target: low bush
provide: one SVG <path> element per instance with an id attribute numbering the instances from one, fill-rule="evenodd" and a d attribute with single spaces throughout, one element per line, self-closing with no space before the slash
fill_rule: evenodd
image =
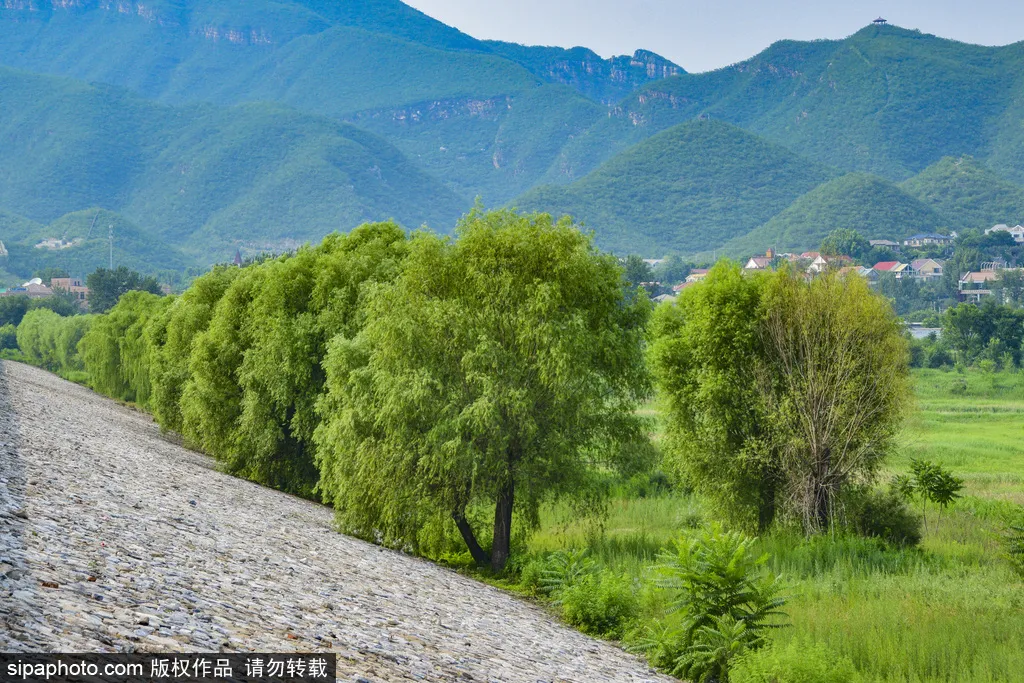
<path id="1" fill-rule="evenodd" d="M 633 583 L 629 577 L 608 572 L 602 572 L 584 575 L 579 581 L 562 592 L 561 597 L 563 616 L 568 623 L 591 635 L 613 638 L 621 638 L 627 623 L 636 617 L 639 610 L 639 600 Z"/>
<path id="2" fill-rule="evenodd" d="M 811 644 L 794 640 L 783 646 L 771 646 L 755 651 L 749 651 L 737 658 L 733 665 L 728 679 L 730 683 L 856 683 L 862 680 L 851 660 L 830 650 L 822 644 Z"/>
<path id="3" fill-rule="evenodd" d="M 16 331 L 16 327 L 12 324 L 8 324 L 0 326 L 0 350 L 13 349 L 18 349 Z"/>
<path id="4" fill-rule="evenodd" d="M 728 533 L 713 527 L 678 541 L 674 552 L 664 552 L 659 568 L 661 587 L 669 593 L 670 609 L 664 620 L 648 623 L 634 635 L 633 647 L 646 654 L 652 663 L 669 671 L 676 676 L 695 681 L 728 681 L 732 659 L 746 651 L 763 647 L 768 630 L 782 626 L 777 620 L 784 615 L 781 609 L 785 602 L 779 595 L 781 580 L 766 570 L 767 555 L 757 556 L 754 551 L 755 540 L 736 532 Z"/>
<path id="5" fill-rule="evenodd" d="M 921 518 L 910 509 L 901 495 L 894 490 L 868 490 L 853 496 L 850 504 L 852 523 L 857 533 L 870 537 L 879 538 L 894 545 L 909 546 L 917 545 L 921 539 Z"/>
<path id="6" fill-rule="evenodd" d="M 551 553 L 544 561 L 539 570 L 538 583 L 539 590 L 559 602 L 563 593 L 570 588 L 582 582 L 585 577 L 594 573 L 597 568 L 596 562 L 590 557 L 588 550 L 574 550 L 570 549 Z"/>

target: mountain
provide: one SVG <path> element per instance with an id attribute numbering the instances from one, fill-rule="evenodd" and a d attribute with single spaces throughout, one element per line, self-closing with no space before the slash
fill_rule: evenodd
<path id="1" fill-rule="evenodd" d="M 9 255 L 0 266 L 24 279 L 29 278 L 36 271 L 52 267 L 61 267 L 74 276 L 83 276 L 100 267 L 126 265 L 143 273 L 160 275 L 165 282 L 174 282 L 185 269 L 196 262 L 115 212 L 99 209 L 93 209 L 66 214 L 46 226 L 36 224 L 33 230 L 16 242 L 7 242 Z M 48 239 L 59 239 L 66 245 L 59 248 L 42 248 L 35 246 Z"/>
<path id="2" fill-rule="evenodd" d="M 557 47 L 525 46 L 519 44 L 497 41 L 486 41 L 486 45 L 497 54 L 501 55 L 523 66 L 536 76 L 548 82 L 566 84 L 593 100 L 608 104 L 614 104 L 641 86 L 649 82 L 685 73 L 681 67 L 650 51 L 638 50 L 631 56 L 620 56 L 604 59 L 588 48 L 576 47 L 569 49 Z"/>
<path id="3" fill-rule="evenodd" d="M 899 185 L 903 191 L 931 207 L 946 217 L 950 226 L 959 229 L 971 228 L 984 229 L 998 223 L 1019 224 L 1024 221 L 1024 188 L 1001 177 L 988 169 L 971 157 L 945 157 Z"/>
<path id="4" fill-rule="evenodd" d="M 669 251 L 692 252 L 717 247 L 736 235 L 746 234 L 789 205 L 798 197 L 832 177 L 834 172 L 736 127 L 717 121 L 692 121 L 671 128 L 615 156 L 587 176 L 567 186 L 546 186 L 527 192 L 513 203 L 521 209 L 571 215 L 595 232 L 597 245 L 623 253 L 638 253 L 657 257 Z"/>
<path id="5" fill-rule="evenodd" d="M 657 55 L 639 49 L 634 55 L 603 59 L 583 47 L 570 50 L 478 41 L 396 0 L 230 0 L 159 0 L 138 5 L 95 0 L 13 0 L 0 4 L 0 63 L 16 68 L 126 87 L 146 98 L 172 104 L 203 102 L 228 105 L 250 102 L 276 102 L 301 111 L 352 122 L 382 135 L 447 183 L 453 191 L 500 204 L 535 184 L 567 142 L 608 112 L 603 102 L 617 100 L 640 85 L 683 70 Z"/>
<path id="6" fill-rule="evenodd" d="M 549 182 L 569 182 L 624 148 L 677 123 L 703 115 L 729 122 L 787 147 L 815 161 L 850 171 L 866 171 L 900 182 L 945 156 L 973 155 L 1015 181 L 1024 177 L 1024 133 L 1019 124 L 1024 112 L 1024 42 L 999 48 L 970 45 L 891 26 L 869 26 L 845 39 L 804 42 L 780 41 L 749 60 L 710 73 L 684 74 L 648 84 L 623 100 L 609 115 L 568 145 L 545 177 Z"/>
<path id="7" fill-rule="evenodd" d="M 861 173 L 850 173 L 823 184 L 806 193 L 763 225 L 745 235 L 730 240 L 723 248 L 724 253 L 739 257 L 762 252 L 769 246 L 779 251 L 816 249 L 821 242 L 834 228 L 854 229 L 869 239 L 901 239 L 917 233 L 932 232 L 948 225 L 946 219 L 931 207 L 905 193 L 897 186 L 879 177 Z"/>
<path id="8" fill-rule="evenodd" d="M 347 230 L 364 221 L 392 218 L 411 228 L 426 222 L 442 232 L 449 229 L 472 201 L 453 193 L 382 139 L 350 125 L 268 104 L 168 107 L 117 89 L 0 68 L 0 206 L 38 222 L 49 222 L 62 215 L 95 205 L 120 213 L 152 237 L 173 244 L 207 263 L 231 257 L 238 246 L 252 250 L 288 248 L 335 230 Z"/>

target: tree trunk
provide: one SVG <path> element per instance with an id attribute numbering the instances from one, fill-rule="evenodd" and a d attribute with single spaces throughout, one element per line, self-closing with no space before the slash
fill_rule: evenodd
<path id="1" fill-rule="evenodd" d="M 758 511 L 758 526 L 759 532 L 763 533 L 767 531 L 774 520 L 776 512 L 776 486 L 774 481 L 769 481 L 770 473 L 764 473 L 759 492 Z"/>
<path id="2" fill-rule="evenodd" d="M 508 475 L 508 480 L 499 493 L 497 500 L 495 512 L 493 542 L 491 553 L 491 568 L 493 572 L 500 573 L 504 568 L 509 558 L 510 552 L 511 531 L 514 493 L 514 487 L 511 470 Z"/>
<path id="3" fill-rule="evenodd" d="M 814 502 L 815 508 L 814 512 L 819 532 L 826 532 L 830 527 L 831 498 L 829 490 L 831 458 L 830 448 L 826 447 L 821 460 L 814 485 Z"/>
<path id="4" fill-rule="evenodd" d="M 489 558 L 486 552 L 482 549 L 477 540 L 470 525 L 469 525 L 462 511 L 452 514 L 453 519 L 468 548 L 475 563 L 479 566 L 486 566 Z"/>

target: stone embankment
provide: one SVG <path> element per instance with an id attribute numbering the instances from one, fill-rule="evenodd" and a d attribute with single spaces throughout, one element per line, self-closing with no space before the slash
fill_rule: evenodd
<path id="1" fill-rule="evenodd" d="M 539 608 L 437 566 L 334 533 L 329 509 L 219 473 L 209 459 L 165 439 L 149 418 L 42 371 L 12 362 L 0 365 L 0 651 L 123 652 L 247 651 L 251 652 L 332 651 L 338 653 L 339 681 L 667 681 L 630 654 L 559 625 Z"/>

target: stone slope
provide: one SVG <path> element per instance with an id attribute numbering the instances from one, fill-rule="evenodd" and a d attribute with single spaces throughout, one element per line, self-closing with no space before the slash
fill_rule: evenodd
<path id="1" fill-rule="evenodd" d="M 666 681 L 633 656 L 556 624 L 540 609 L 427 562 L 382 549 L 332 532 L 330 509 L 216 472 L 210 459 L 170 442 L 148 418 L 35 368 L 5 361 L 0 368 L 0 651 L 264 651 L 336 651 L 339 656 L 339 680 L 510 681 Z"/>

